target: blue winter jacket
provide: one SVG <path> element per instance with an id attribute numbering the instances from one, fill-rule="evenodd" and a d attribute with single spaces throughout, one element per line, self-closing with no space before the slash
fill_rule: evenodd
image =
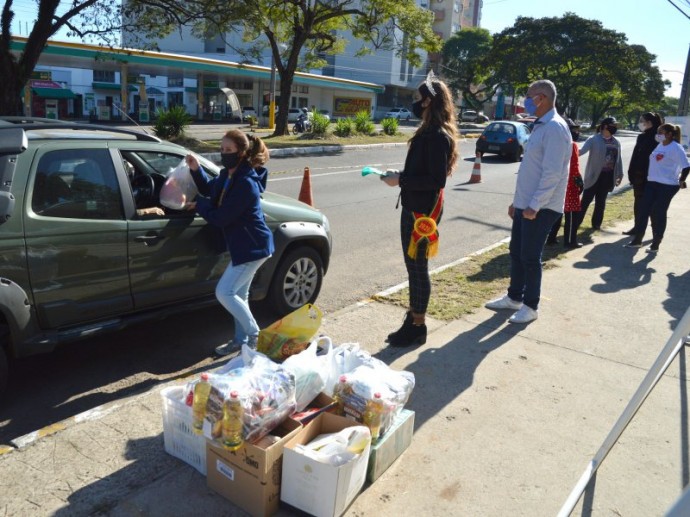
<path id="1" fill-rule="evenodd" d="M 260 167 L 255 170 L 244 160 L 231 177 L 224 167 L 217 178 L 213 178 L 200 167 L 198 171 L 191 173 L 201 195 L 196 198 L 196 210 L 207 222 L 221 230 L 233 264 L 238 265 L 270 256 L 274 253 L 274 245 L 273 236 L 266 223 L 260 202 L 260 197 L 266 186 L 267 170 Z M 219 205 L 221 194 L 225 187 L 225 192 Z"/>

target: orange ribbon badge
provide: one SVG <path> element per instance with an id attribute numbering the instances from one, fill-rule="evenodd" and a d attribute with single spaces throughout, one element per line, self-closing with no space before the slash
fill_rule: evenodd
<path id="1" fill-rule="evenodd" d="M 436 256 L 438 252 L 439 235 L 437 223 L 440 217 L 443 206 L 443 189 L 441 189 L 437 198 L 434 206 L 430 215 L 428 216 L 418 212 L 413 212 L 415 219 L 411 238 L 407 253 L 410 258 L 414 260 L 417 258 L 418 247 L 421 242 L 427 241 L 426 258 L 430 258 Z"/>

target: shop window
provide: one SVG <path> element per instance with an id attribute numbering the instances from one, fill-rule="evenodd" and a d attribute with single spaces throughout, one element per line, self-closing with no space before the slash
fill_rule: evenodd
<path id="1" fill-rule="evenodd" d="M 93 81 L 98 82 L 115 83 L 115 71 L 99 70 L 93 70 Z"/>
<path id="2" fill-rule="evenodd" d="M 181 77 L 168 77 L 168 87 L 183 87 L 183 78 Z"/>

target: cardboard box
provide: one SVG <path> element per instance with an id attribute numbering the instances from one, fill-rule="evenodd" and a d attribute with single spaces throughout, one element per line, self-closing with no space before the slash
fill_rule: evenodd
<path id="1" fill-rule="evenodd" d="M 412 440 L 414 429 L 414 412 L 409 410 L 403 409 L 393 421 L 391 426 L 383 437 L 372 445 L 367 472 L 367 480 L 372 483 L 381 476 L 409 446 Z"/>
<path id="2" fill-rule="evenodd" d="M 316 436 L 326 433 L 335 433 L 358 424 L 346 418 L 328 413 L 322 413 L 307 425 L 284 446 L 281 499 L 288 504 L 318 517 L 332 517 L 341 515 L 358 494 L 364 484 L 369 457 L 370 446 L 367 446 L 363 453 L 345 465 L 336 467 L 310 459 L 294 449 L 298 445 L 303 445 L 313 440 Z"/>
<path id="3" fill-rule="evenodd" d="M 268 516 L 277 512 L 280 501 L 280 492 L 282 457 L 285 444 L 297 435 L 303 427 L 300 423 L 291 419 L 286 419 L 272 434 L 255 444 L 246 444 L 237 451 L 228 451 L 209 442 L 207 444 L 206 458 L 207 464 L 207 485 L 225 498 L 254 516 Z"/>

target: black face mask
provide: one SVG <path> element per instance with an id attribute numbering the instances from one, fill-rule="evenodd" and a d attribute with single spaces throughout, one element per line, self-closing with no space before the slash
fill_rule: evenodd
<path id="1" fill-rule="evenodd" d="M 612 136 L 613 135 L 617 132 L 617 128 L 614 126 L 606 126 L 606 128 L 609 132 Z"/>
<path id="2" fill-rule="evenodd" d="M 221 153 L 221 164 L 227 169 L 232 169 L 236 167 L 240 162 L 239 153 L 235 152 L 236 153 Z"/>
<path id="3" fill-rule="evenodd" d="M 419 101 L 413 102 L 411 108 L 412 108 L 412 112 L 416 118 L 422 118 L 424 109 L 422 105 L 422 101 L 421 100 Z"/>

